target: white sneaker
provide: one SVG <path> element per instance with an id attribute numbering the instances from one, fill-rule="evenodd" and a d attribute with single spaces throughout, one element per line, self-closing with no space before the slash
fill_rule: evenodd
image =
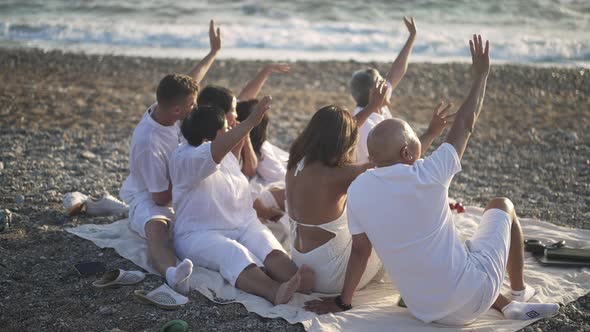
<path id="1" fill-rule="evenodd" d="M 85 209 L 85 204 L 89 197 L 79 192 L 71 192 L 65 194 L 63 198 L 63 203 L 68 215 L 72 216 L 81 213 Z"/>
<path id="2" fill-rule="evenodd" d="M 101 199 L 95 199 L 91 197 L 86 202 L 86 213 L 91 216 L 96 216 L 115 215 L 122 214 L 128 211 L 128 206 L 123 202 L 106 192 Z"/>

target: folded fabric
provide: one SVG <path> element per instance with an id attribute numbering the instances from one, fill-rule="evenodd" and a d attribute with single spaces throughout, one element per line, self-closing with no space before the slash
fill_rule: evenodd
<path id="1" fill-rule="evenodd" d="M 319 316 L 302 309 L 304 302 L 308 300 L 318 298 L 321 294 L 306 295 L 298 294 L 287 304 L 274 306 L 264 299 L 241 291 L 229 285 L 218 272 L 195 266 L 191 279 L 191 288 L 195 289 L 212 301 L 218 303 L 238 302 L 243 304 L 247 310 L 268 318 L 282 318 L 292 324 L 301 322 L 307 331 L 340 331 L 344 330 L 381 331 L 394 329 L 404 331 L 516 331 L 534 322 L 536 320 L 522 321 L 504 319 L 501 313 L 491 309 L 473 324 L 463 328 L 424 323 L 414 318 L 407 309 L 397 305 L 400 297 L 399 293 L 391 282 L 372 282 L 365 288 L 356 292 L 353 301 L 354 309 L 342 313 Z M 546 267 L 539 264 L 530 253 L 526 253 L 525 266 L 525 281 L 537 290 L 537 294 L 532 298 L 531 302 L 559 302 L 566 303 L 586 294 L 590 288 L 590 268 L 568 268 Z M 146 241 L 128 229 L 127 220 L 122 220 L 108 225 L 83 225 L 68 231 L 81 237 L 90 240 L 100 247 L 114 248 L 118 253 L 148 271 L 157 274 L 155 270 L 148 262 Z M 565 239 L 569 246 L 581 248 L 590 248 L 590 230 L 571 229 L 532 219 L 520 218 L 525 238 L 534 238 L 547 243 Z M 454 220 L 464 239 L 472 235 L 475 230 L 483 212 L 483 208 L 473 207 L 465 207 L 465 213 L 455 214 Z M 506 295 L 509 290 L 506 279 L 503 291 Z"/>

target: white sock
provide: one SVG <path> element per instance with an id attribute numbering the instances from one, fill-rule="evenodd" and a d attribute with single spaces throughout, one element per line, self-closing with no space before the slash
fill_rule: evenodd
<path id="1" fill-rule="evenodd" d="M 166 271 L 166 280 L 169 286 L 180 293 L 185 295 L 189 293 L 190 289 L 189 280 L 192 273 L 193 267 L 193 263 L 188 259 L 184 259 L 182 262 L 178 263 L 176 267 L 169 267 Z"/>
<path id="2" fill-rule="evenodd" d="M 527 302 L 534 296 L 536 292 L 535 289 L 527 284 L 525 284 L 525 289 L 519 291 L 511 290 L 511 298 L 513 301 L 522 302 Z"/>
<path id="3" fill-rule="evenodd" d="M 555 303 L 528 303 L 512 301 L 502 309 L 502 312 L 506 318 L 510 319 L 519 320 L 527 320 L 539 318 L 543 318 L 550 317 L 556 314 L 559 310 L 559 305 Z"/>

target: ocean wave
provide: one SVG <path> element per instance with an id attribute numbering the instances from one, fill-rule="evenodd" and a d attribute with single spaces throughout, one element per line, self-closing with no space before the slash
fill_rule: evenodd
<path id="1" fill-rule="evenodd" d="M 402 48 L 408 33 L 400 23 L 398 30 L 393 30 L 390 25 L 332 22 L 312 22 L 296 18 L 277 20 L 258 18 L 245 23 L 221 22 L 224 48 L 236 50 L 258 50 L 278 56 L 283 52 L 291 57 L 307 53 L 328 53 L 333 60 L 349 60 L 351 55 L 359 56 L 361 61 L 389 58 Z M 177 49 L 189 51 L 209 49 L 207 21 L 189 25 L 165 22 L 119 21 L 63 18 L 46 19 L 42 22 L 36 18 L 34 22 L 26 20 L 0 20 L 0 41 L 16 42 L 26 46 L 61 49 L 71 49 L 73 45 L 79 50 L 101 50 L 108 53 L 128 53 L 130 49 L 142 49 L 143 55 L 161 53 L 167 49 Z M 437 26 L 426 23 L 419 26 L 419 33 L 413 55 L 426 61 L 449 58 L 461 61 L 469 61 L 467 42 L 472 31 L 481 32 L 492 41 L 492 52 L 494 60 L 502 62 L 571 64 L 590 63 L 590 40 L 573 32 L 568 35 L 551 33 L 541 34 L 536 30 L 515 30 L 499 27 L 478 29 L 475 25 Z M 240 58 L 244 52 L 232 52 L 231 57 Z"/>

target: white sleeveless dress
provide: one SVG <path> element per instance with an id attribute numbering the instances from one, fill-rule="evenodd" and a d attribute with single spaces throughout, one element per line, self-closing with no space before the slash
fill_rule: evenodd
<path id="1" fill-rule="evenodd" d="M 340 293 L 342 290 L 349 258 L 351 253 L 352 243 L 352 237 L 349 231 L 347 217 L 345 209 L 340 217 L 330 222 L 319 225 L 314 225 L 304 224 L 289 218 L 291 231 L 291 244 L 290 253 L 294 262 L 299 266 L 306 264 L 314 270 L 316 278 L 315 283 L 314 292 L 330 294 Z M 296 230 L 298 225 L 309 227 L 318 227 L 335 235 L 332 239 L 318 247 L 306 253 L 301 253 L 295 248 L 294 243 L 297 237 Z M 377 277 L 382 275 L 382 264 L 374 249 L 370 257 L 365 271 L 359 283 L 357 289 L 365 287 L 369 282 Z M 303 160 L 298 163 L 295 175 L 304 168 Z"/>

